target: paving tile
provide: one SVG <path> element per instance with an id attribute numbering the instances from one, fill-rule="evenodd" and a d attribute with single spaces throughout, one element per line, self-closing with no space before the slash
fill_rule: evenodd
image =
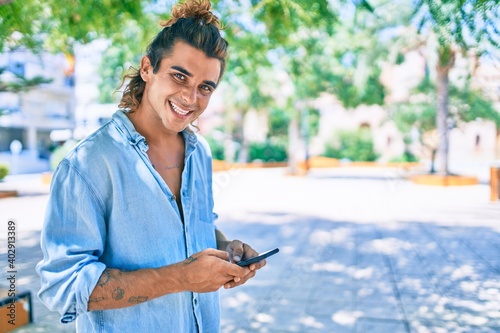
<path id="1" fill-rule="evenodd" d="M 361 318 L 356 322 L 355 333 L 364 333 L 368 332 L 373 333 L 389 333 L 387 332 L 396 333 L 407 333 L 408 329 L 407 325 L 404 321 L 396 320 L 390 320 L 370 318 Z"/>
<path id="2" fill-rule="evenodd" d="M 410 333 L 467 333 L 469 332 L 467 327 L 464 327 L 458 323 L 453 321 L 445 322 L 437 320 L 411 320 L 409 323 L 410 329 Z"/>
<path id="3" fill-rule="evenodd" d="M 306 312 L 311 315 L 330 316 L 340 311 L 344 311 L 349 310 L 354 311 L 355 307 L 355 303 L 353 301 L 344 299 L 338 299 L 334 296 L 329 300 L 311 300 L 306 308 Z"/>
<path id="4" fill-rule="evenodd" d="M 383 320 L 387 320 L 404 321 L 406 318 L 401 305 L 395 302 L 385 302 L 382 301 L 378 302 L 357 302 L 355 306 L 356 311 L 363 313 L 362 318 L 370 318 Z"/>

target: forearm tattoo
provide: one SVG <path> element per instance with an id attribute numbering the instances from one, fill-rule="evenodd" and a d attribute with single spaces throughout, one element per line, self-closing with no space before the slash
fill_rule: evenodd
<path id="1" fill-rule="evenodd" d="M 108 283 L 110 279 L 110 273 L 108 269 L 105 269 L 102 274 L 97 284 L 98 286 L 102 287 Z"/>
<path id="2" fill-rule="evenodd" d="M 137 304 L 145 302 L 149 299 L 148 298 L 147 296 L 136 296 L 138 297 L 132 296 L 134 297 L 130 297 L 128 300 L 129 303 Z"/>
<path id="3" fill-rule="evenodd" d="M 111 270 L 105 269 L 102 274 L 98 281 L 97 285 L 102 288 L 108 284 L 114 276 L 114 272 L 109 272 Z M 111 293 L 111 298 L 116 301 L 120 301 L 120 300 L 124 299 L 126 291 L 120 287 L 116 287 Z M 147 296 L 132 296 L 127 299 L 126 297 L 127 302 L 131 304 L 138 304 L 146 302 L 150 298 Z M 88 303 L 95 303 L 105 301 L 107 297 L 106 296 L 100 296 L 94 297 L 89 299 Z M 186 260 L 185 265 L 197 260 L 196 258 L 190 257 Z"/>
<path id="4" fill-rule="evenodd" d="M 94 302 L 99 302 L 104 300 L 106 298 L 102 297 L 98 297 L 94 298 L 89 299 L 88 303 L 89 301 L 89 303 Z"/>
<path id="5" fill-rule="evenodd" d="M 125 293 L 125 291 L 119 287 L 117 287 L 112 293 L 112 298 L 116 300 L 119 300 L 123 298 Z"/>

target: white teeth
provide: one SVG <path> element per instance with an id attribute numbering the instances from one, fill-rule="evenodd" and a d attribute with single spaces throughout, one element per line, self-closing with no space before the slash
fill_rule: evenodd
<path id="1" fill-rule="evenodd" d="M 180 108 L 172 102 L 170 100 L 170 105 L 171 105 L 173 110 L 177 113 L 181 115 L 185 116 L 191 111 L 186 111 Z"/>

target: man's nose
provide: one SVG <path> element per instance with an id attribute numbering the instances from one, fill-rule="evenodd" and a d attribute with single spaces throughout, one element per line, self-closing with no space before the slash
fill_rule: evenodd
<path id="1" fill-rule="evenodd" d="M 197 96 L 195 87 L 185 87 L 183 90 L 181 95 L 185 103 L 188 105 L 194 104 L 196 101 Z"/>

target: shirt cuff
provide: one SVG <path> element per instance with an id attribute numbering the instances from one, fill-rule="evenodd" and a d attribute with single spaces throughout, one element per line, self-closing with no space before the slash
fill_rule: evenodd
<path id="1" fill-rule="evenodd" d="M 106 268 L 106 265 L 100 262 L 95 262 L 85 266 L 78 272 L 77 277 L 73 286 L 73 292 L 75 296 L 75 303 L 69 306 L 65 313 L 61 316 L 61 323 L 69 323 L 75 320 L 79 314 L 88 313 L 88 303 L 90 296 L 98 282 L 103 272 Z"/>

